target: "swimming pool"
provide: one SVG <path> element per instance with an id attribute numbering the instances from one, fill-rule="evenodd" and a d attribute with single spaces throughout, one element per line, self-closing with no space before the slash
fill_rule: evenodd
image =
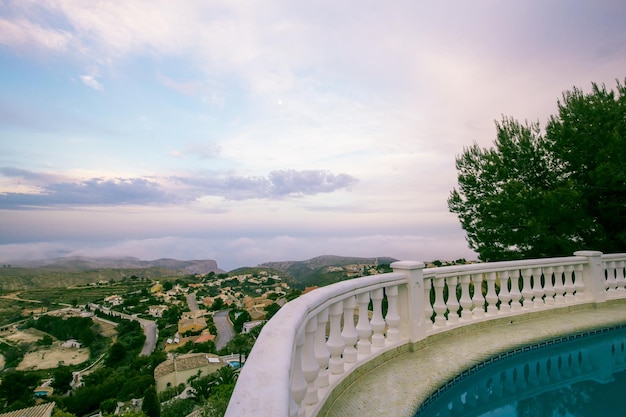
<path id="1" fill-rule="evenodd" d="M 490 359 L 471 368 L 443 386 L 417 410 L 414 417 L 508 417 L 527 416 L 564 417 L 624 415 L 626 411 L 626 325 L 567 336 L 531 346 L 525 346 Z"/>

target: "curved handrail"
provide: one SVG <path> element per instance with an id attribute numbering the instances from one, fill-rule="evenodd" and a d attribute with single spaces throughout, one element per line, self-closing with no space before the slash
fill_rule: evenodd
<path id="1" fill-rule="evenodd" d="M 345 281 L 317 289 L 288 303 L 266 324 L 242 370 L 226 413 L 227 417 L 249 415 L 273 417 L 282 416 L 316 416 L 333 390 L 356 369 L 388 352 L 394 352 L 431 335 L 476 322 L 531 312 L 540 309 L 560 308 L 578 304 L 603 302 L 613 298 L 626 298 L 626 254 L 604 255 L 600 252 L 584 251 L 569 257 L 487 263 L 424 269 L 424 263 L 407 261 L 391 264 L 395 272 Z"/>
<path id="2" fill-rule="evenodd" d="M 256 415 L 260 412 L 267 416 L 289 416 L 291 389 L 290 366 L 275 366 L 278 364 L 285 365 L 285 358 L 290 358 L 294 347 L 294 340 L 302 336 L 302 328 L 307 320 L 338 301 L 357 294 L 381 288 L 391 283 L 398 283 L 406 278 L 402 273 L 390 273 L 360 278 L 358 288 L 354 286 L 355 280 L 341 282 L 317 289 L 285 304 L 263 328 L 240 374 L 238 381 L 265 381 L 269 384 L 263 386 L 263 399 L 259 398 L 259 388 L 257 384 L 245 383 L 237 383 L 226 416 Z M 251 397 L 257 400 L 250 401 Z"/>

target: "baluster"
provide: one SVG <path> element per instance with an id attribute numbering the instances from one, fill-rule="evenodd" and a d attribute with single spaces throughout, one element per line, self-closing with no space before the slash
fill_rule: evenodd
<path id="1" fill-rule="evenodd" d="M 359 311 L 359 316 L 356 328 L 359 338 L 357 345 L 358 354 L 367 355 L 371 353 L 371 347 L 370 338 L 372 331 L 369 321 L 368 312 L 368 307 L 370 299 L 370 295 L 369 292 L 357 294 L 357 299 Z"/>
<path id="2" fill-rule="evenodd" d="M 553 282 L 553 276 L 554 268 L 550 266 L 543 269 L 544 276 L 544 292 L 546 296 L 545 299 L 545 305 L 553 305 L 555 302 L 554 297 L 556 293 Z"/>
<path id="3" fill-rule="evenodd" d="M 373 332 L 372 339 L 372 346 L 377 347 L 384 347 L 385 341 L 384 335 L 385 327 L 385 322 L 382 313 L 382 309 L 383 289 L 379 288 L 371 291 L 371 296 L 373 307 L 373 313 L 372 318 L 370 324 L 372 328 Z"/>
<path id="4" fill-rule="evenodd" d="M 539 383 L 543 386 L 547 386 L 550 382 L 550 377 L 548 371 L 548 364 L 550 359 L 548 357 L 547 361 L 546 359 L 542 359 L 540 363 L 540 367 L 537 378 Z"/>
<path id="5" fill-rule="evenodd" d="M 330 352 L 326 343 L 326 326 L 329 318 L 328 309 L 323 309 L 317 316 L 317 327 L 315 337 L 315 357 L 319 365 L 319 371 L 317 381 L 316 383 L 318 388 L 322 388 L 329 385 L 329 380 L 328 367 L 330 356 Z"/>
<path id="6" fill-rule="evenodd" d="M 343 355 L 345 363 L 352 363 L 356 362 L 357 356 L 357 351 L 355 348 L 358 338 L 358 334 L 355 328 L 354 321 L 354 312 L 356 304 L 355 297 L 351 296 L 343 300 L 343 330 L 341 334 L 345 344 L 345 349 Z"/>
<path id="7" fill-rule="evenodd" d="M 523 279 L 523 287 L 521 292 L 523 301 L 523 308 L 528 309 L 532 308 L 533 304 L 532 303 L 532 299 L 534 295 L 532 288 L 531 281 L 532 271 L 527 268 L 521 270 L 521 274 Z"/>
<path id="8" fill-rule="evenodd" d="M 470 320 L 472 317 L 472 312 L 473 302 L 470 296 L 470 283 L 471 279 L 470 275 L 462 275 L 460 278 L 462 295 L 461 293 L 460 304 L 462 308 L 461 318 L 465 320 Z"/>
<path id="9" fill-rule="evenodd" d="M 442 326 L 446 325 L 446 319 L 445 314 L 447 311 L 447 307 L 444 298 L 444 294 L 445 278 L 439 277 L 433 279 L 433 283 L 435 290 L 435 301 L 433 305 L 433 308 L 435 312 L 435 326 Z"/>
<path id="10" fill-rule="evenodd" d="M 561 264 L 555 268 L 555 282 L 554 286 L 555 290 L 555 304 L 561 304 L 565 303 L 565 299 L 564 295 L 566 291 L 564 284 L 564 268 Z"/>
<path id="11" fill-rule="evenodd" d="M 624 349 L 624 342 L 625 338 L 620 340 L 616 341 L 614 345 L 615 349 L 615 363 L 622 365 L 626 362 L 626 349 Z"/>
<path id="12" fill-rule="evenodd" d="M 572 273 L 574 269 L 572 265 L 565 265 L 564 268 L 564 274 L 565 278 L 564 287 L 566 292 L 565 295 L 566 302 L 572 301 L 574 297 L 575 286 L 574 286 Z"/>
<path id="13" fill-rule="evenodd" d="M 304 402 L 307 405 L 311 405 L 317 403 L 318 399 L 316 382 L 320 367 L 315 356 L 315 336 L 317 329 L 317 316 L 313 316 L 308 322 L 305 328 L 305 334 L 304 345 L 302 351 L 302 372 L 307 385 L 307 390 Z"/>
<path id="14" fill-rule="evenodd" d="M 582 365 L 579 359 L 581 359 L 581 351 L 578 351 L 578 353 L 571 357 L 571 370 L 573 375 L 576 376 L 580 375 L 582 372 Z"/>
<path id="15" fill-rule="evenodd" d="M 432 329 L 433 325 L 432 317 L 434 311 L 431 302 L 431 297 L 432 279 L 424 278 L 424 312 L 426 320 L 425 323 L 425 327 L 426 331 Z"/>
<path id="16" fill-rule="evenodd" d="M 561 364 L 561 373 L 565 379 L 569 379 L 572 375 L 571 370 L 571 365 L 569 353 L 565 354 L 560 355 Z"/>
<path id="17" fill-rule="evenodd" d="M 515 368 L 517 372 L 516 387 L 517 391 L 519 392 L 523 392 L 527 390 L 528 386 L 528 384 L 526 378 L 525 369 L 525 365 L 520 365 Z"/>
<path id="18" fill-rule="evenodd" d="M 501 311 L 507 312 L 511 310 L 510 302 L 512 298 L 509 289 L 509 270 L 501 271 L 497 273 L 500 285 L 500 291 L 498 295 L 500 302 L 500 307 L 499 307 Z"/>
<path id="19" fill-rule="evenodd" d="M 487 292 L 485 297 L 487 304 L 487 314 L 494 314 L 498 312 L 498 308 L 497 304 L 499 299 L 495 289 L 496 272 L 488 272 L 486 274 L 487 288 Z"/>
<path id="20" fill-rule="evenodd" d="M 577 299 L 584 300 L 586 296 L 585 295 L 585 287 L 583 277 L 583 264 L 578 264 L 573 267 L 574 269 L 575 280 L 574 283 L 575 298 Z"/>
<path id="21" fill-rule="evenodd" d="M 295 351 L 292 361 L 292 374 L 291 387 L 292 397 L 296 407 L 295 410 L 291 410 L 292 415 L 302 417 L 305 415 L 305 407 L 301 404 L 307 392 L 307 383 L 303 375 L 302 368 L 302 349 L 304 342 L 304 334 L 300 333 L 297 337 Z"/>
<path id="22" fill-rule="evenodd" d="M 543 289 L 541 283 L 541 275 L 542 273 L 541 268 L 532 268 L 532 274 L 533 278 L 532 280 L 533 284 L 532 288 L 534 297 L 533 308 L 540 308 L 544 306 L 543 296 L 544 294 Z"/>
<path id="23" fill-rule="evenodd" d="M 519 284 L 520 273 L 519 270 L 510 270 L 509 273 L 511 284 L 510 297 L 511 295 L 511 310 L 516 311 L 521 309 L 522 307 L 521 301 L 522 295 L 520 291 Z"/>
<path id="24" fill-rule="evenodd" d="M 502 372 L 497 375 L 494 375 L 491 390 L 492 388 L 492 397 L 497 400 L 502 398 L 504 394 L 504 388 L 505 374 Z"/>
<path id="25" fill-rule="evenodd" d="M 473 274 L 471 275 L 474 286 L 474 292 L 472 297 L 472 301 L 474 305 L 474 309 L 472 311 L 473 317 L 478 318 L 484 317 L 485 313 L 485 300 L 482 291 L 482 285 L 483 273 Z"/>
<path id="26" fill-rule="evenodd" d="M 624 261 L 619 261 L 617 262 L 616 263 L 616 273 L 617 289 L 618 291 L 622 291 L 626 290 L 626 279 L 625 272 L 626 262 Z"/>
<path id="27" fill-rule="evenodd" d="M 330 321 L 330 334 L 327 343 L 330 353 L 329 370 L 330 374 L 340 374 L 344 372 L 344 364 L 342 356 L 344 350 L 345 344 L 341 335 L 341 319 L 343 306 L 342 300 L 331 305 L 329 309 Z"/>
<path id="28" fill-rule="evenodd" d="M 615 275 L 616 269 L 614 261 L 607 261 L 606 264 L 606 288 L 609 293 L 615 292 L 617 289 L 617 280 Z"/>
<path id="29" fill-rule="evenodd" d="M 539 386 L 539 381 L 540 363 L 539 361 L 529 362 L 529 368 L 528 382 L 530 387 L 535 387 Z"/>
<path id="30" fill-rule="evenodd" d="M 513 394 L 517 392 L 516 380 L 519 377 L 515 368 L 509 368 L 504 371 L 505 375 L 503 384 L 505 391 L 509 394 Z"/>
<path id="31" fill-rule="evenodd" d="M 483 379 L 477 382 L 476 390 L 477 400 L 478 403 L 485 404 L 489 403 L 491 394 L 488 383 L 489 383 L 489 380 Z"/>
<path id="32" fill-rule="evenodd" d="M 448 323 L 458 323 L 459 319 L 458 311 L 460 306 L 457 296 L 457 288 L 458 276 L 450 277 L 446 279 L 448 291 L 448 298 L 447 302 L 448 310 Z"/>
<path id="33" fill-rule="evenodd" d="M 387 333 L 387 339 L 392 342 L 400 341 L 400 332 L 399 327 L 400 321 L 400 317 L 398 313 L 398 286 L 394 285 L 385 289 L 386 296 L 388 301 L 388 309 L 387 314 L 385 318 L 388 328 Z"/>
<path id="34" fill-rule="evenodd" d="M 558 354 L 552 356 L 548 359 L 550 366 L 548 370 L 549 375 L 552 383 L 559 382 L 562 380 L 562 377 L 560 369 L 560 360 Z"/>

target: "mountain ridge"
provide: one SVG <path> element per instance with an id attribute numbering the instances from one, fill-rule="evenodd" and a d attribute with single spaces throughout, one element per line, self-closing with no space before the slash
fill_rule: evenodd
<path id="1" fill-rule="evenodd" d="M 227 272 L 218 267 L 217 260 L 189 260 L 185 261 L 169 258 L 162 258 L 149 261 L 130 256 L 122 257 L 103 257 L 69 256 L 35 260 L 15 261 L 0 268 L 0 288 L 6 290 L 18 290 L 28 288 L 48 288 L 86 284 L 103 280 L 117 280 L 127 277 L 137 276 L 154 279 L 165 277 L 205 274 L 212 272 L 219 274 Z M 340 274 L 328 272 L 327 268 L 331 266 L 345 266 L 355 264 L 379 265 L 393 263 L 396 259 L 388 257 L 347 257 L 335 255 L 324 255 L 301 261 L 277 261 L 260 264 L 252 268 L 264 268 L 281 271 L 299 287 L 314 285 L 326 285 L 343 278 Z"/>
<path id="2" fill-rule="evenodd" d="M 161 258 L 154 260 L 143 260 L 132 256 L 120 257 L 99 257 L 77 256 L 69 256 L 27 261 L 17 261 L 12 263 L 10 267 L 17 267 L 39 269 L 61 272 L 75 272 L 98 269 L 139 269 L 162 268 L 180 271 L 187 274 L 205 274 L 210 272 L 221 273 L 226 272 L 219 268 L 216 260 L 191 260 L 183 261 L 171 258 Z"/>

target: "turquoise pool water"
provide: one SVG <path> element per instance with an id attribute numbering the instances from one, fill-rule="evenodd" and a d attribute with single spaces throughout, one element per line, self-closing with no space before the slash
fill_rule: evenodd
<path id="1" fill-rule="evenodd" d="M 626 327 L 603 329 L 583 334 L 572 335 L 532 346 L 525 346 L 511 352 L 506 353 L 475 366 L 448 383 L 427 400 L 416 413 L 415 417 L 572 417 L 620 416 L 626 415 Z"/>

